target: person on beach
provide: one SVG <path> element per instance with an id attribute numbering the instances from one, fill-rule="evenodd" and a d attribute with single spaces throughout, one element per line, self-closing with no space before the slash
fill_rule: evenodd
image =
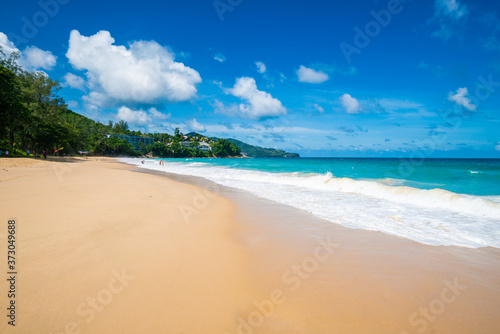
<path id="1" fill-rule="evenodd" d="M 26 151 L 28 158 L 30 155 L 30 151 L 28 148 Z"/>
<path id="2" fill-rule="evenodd" d="M 45 160 L 46 158 L 47 160 L 47 150 L 44 150 L 43 155 Z"/>
<path id="3" fill-rule="evenodd" d="M 144 164 L 144 160 L 142 160 L 141 163 Z"/>
<path id="4" fill-rule="evenodd" d="M 6 150 L 6 155 L 7 159 L 9 156 L 9 152 L 10 151 Z"/>

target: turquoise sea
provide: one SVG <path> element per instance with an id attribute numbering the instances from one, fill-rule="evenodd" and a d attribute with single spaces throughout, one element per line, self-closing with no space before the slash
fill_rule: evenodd
<path id="1" fill-rule="evenodd" d="M 203 177 L 219 184 L 244 190 L 261 197 L 308 211 L 316 216 L 348 227 L 375 230 L 433 245 L 452 245 L 476 248 L 485 246 L 500 247 L 500 159 L 427 159 L 423 160 L 360 158 L 278 158 L 264 159 L 251 158 L 247 159 L 147 159 L 143 166 L 140 159 L 124 159 L 124 161 L 146 168 L 187 175 Z M 159 160 L 164 160 L 164 166 L 159 165 Z"/>

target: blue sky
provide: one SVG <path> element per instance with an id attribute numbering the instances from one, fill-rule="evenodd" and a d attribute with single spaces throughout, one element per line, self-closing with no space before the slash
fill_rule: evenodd
<path id="1" fill-rule="evenodd" d="M 63 86 L 60 94 L 74 111 L 101 122 L 126 120 L 131 128 L 147 132 L 172 132 L 176 126 L 184 132 L 195 131 L 211 136 L 236 138 L 252 144 L 298 152 L 303 156 L 388 157 L 500 157 L 500 4 L 496 1 L 447 0 L 379 1 L 280 1 L 242 0 L 132 1 L 27 0 L 3 3 L 0 15 L 0 44 L 6 53 L 18 50 L 22 52 L 21 65 L 27 69 L 44 71 Z"/>

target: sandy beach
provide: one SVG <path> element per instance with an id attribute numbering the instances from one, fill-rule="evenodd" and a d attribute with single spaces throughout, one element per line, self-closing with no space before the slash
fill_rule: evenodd
<path id="1" fill-rule="evenodd" d="M 193 180 L 171 179 L 158 173 L 138 173 L 135 167 L 119 163 L 117 159 L 73 158 L 65 160 L 0 159 L 1 265 L 0 299 L 4 315 L 0 327 L 2 333 L 308 333 L 500 333 L 498 311 L 500 307 L 500 251 L 495 248 L 470 249 L 458 247 L 429 246 L 378 232 L 350 229 L 315 218 L 306 212 L 263 200 L 244 193 Z M 10 218 L 16 220 L 16 327 L 8 325 L 7 309 L 7 222 Z"/>

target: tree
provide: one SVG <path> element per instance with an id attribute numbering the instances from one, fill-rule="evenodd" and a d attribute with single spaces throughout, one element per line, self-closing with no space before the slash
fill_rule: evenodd
<path id="1" fill-rule="evenodd" d="M 232 143 L 225 139 L 219 139 L 218 141 L 212 144 L 213 152 L 214 155 L 218 157 L 236 156 L 240 156 L 241 150 L 233 143 Z"/>
<path id="2" fill-rule="evenodd" d="M 2 117 L 0 124 L 0 139 L 6 138 L 8 141 L 8 146 L 14 149 L 14 139 L 16 132 L 18 132 L 22 129 L 23 125 L 26 121 L 27 111 L 21 102 L 22 100 L 21 91 L 17 81 L 15 73 L 0 64 L 0 109 L 2 112 Z"/>
<path id="3" fill-rule="evenodd" d="M 24 124 L 24 133 L 26 145 L 35 149 L 35 150 L 56 149 L 72 140 L 73 131 L 70 125 L 60 118 L 60 113 L 66 106 L 61 98 L 56 94 L 60 89 L 59 83 L 51 79 L 43 72 L 21 72 L 18 76 L 21 83 L 21 88 L 23 104 L 28 111 L 29 115 Z"/>
<path id="4" fill-rule="evenodd" d="M 116 129 L 117 134 L 125 134 L 129 129 L 128 123 L 122 120 L 120 120 L 120 121 L 114 124 L 114 129 Z"/>
<path id="5" fill-rule="evenodd" d="M 152 152 L 154 156 L 165 157 L 170 156 L 169 152 L 167 150 L 167 146 L 163 143 L 159 142 L 155 142 L 155 143 L 151 145 L 151 152 Z"/>
<path id="6" fill-rule="evenodd" d="M 180 131 L 179 128 L 175 128 L 174 133 L 174 139 L 178 141 L 182 140 L 183 139 L 183 135 Z"/>

